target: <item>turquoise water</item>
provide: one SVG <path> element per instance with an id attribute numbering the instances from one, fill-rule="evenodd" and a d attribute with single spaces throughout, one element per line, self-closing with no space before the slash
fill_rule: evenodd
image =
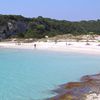
<path id="1" fill-rule="evenodd" d="M 4 49 L 0 49 L 0 100 L 42 100 L 43 98 L 47 98 L 54 95 L 50 93 L 50 90 L 57 88 L 58 85 L 63 84 L 70 81 L 78 81 L 81 76 L 88 74 L 92 74 L 99 73 L 100 71 L 100 56 L 89 55 L 73 53 L 66 53 L 52 52 L 33 50 L 24 50 Z"/>

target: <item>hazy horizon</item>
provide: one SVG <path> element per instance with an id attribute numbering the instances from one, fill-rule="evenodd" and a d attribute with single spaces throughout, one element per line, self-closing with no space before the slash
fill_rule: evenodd
<path id="1" fill-rule="evenodd" d="M 43 1 L 39 0 L 12 0 L 9 2 L 6 1 L 8 0 L 4 0 L 0 2 L 0 14 L 7 15 L 21 15 L 25 17 L 29 17 L 31 18 L 41 16 L 48 18 L 56 19 L 61 20 L 75 21 L 86 20 L 95 20 L 100 19 L 100 13 L 99 9 L 100 9 L 99 3 L 100 5 L 100 0 L 69 0 L 71 1 L 67 0 L 41 0 Z"/>

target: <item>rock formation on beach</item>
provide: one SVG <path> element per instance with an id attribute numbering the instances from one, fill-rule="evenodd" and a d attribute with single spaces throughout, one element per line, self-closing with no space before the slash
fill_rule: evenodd
<path id="1" fill-rule="evenodd" d="M 54 97 L 49 99 L 50 100 L 100 100 L 100 74 L 95 74 L 97 75 L 91 75 L 83 76 L 80 81 L 81 82 L 71 82 L 60 86 L 58 89 L 52 91 L 55 92 L 58 94 L 58 95 Z"/>

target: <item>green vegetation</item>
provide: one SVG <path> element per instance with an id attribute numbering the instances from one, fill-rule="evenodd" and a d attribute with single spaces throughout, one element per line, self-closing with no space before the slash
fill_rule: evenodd
<path id="1" fill-rule="evenodd" d="M 3 38 L 9 38 L 13 37 L 24 38 L 44 38 L 47 34 L 47 36 L 52 37 L 58 35 L 68 34 L 77 35 L 85 35 L 89 34 L 91 35 L 96 34 L 100 35 L 100 20 L 96 20 L 84 21 L 74 22 L 63 20 L 59 20 L 47 18 L 42 18 L 44 17 L 40 16 L 36 18 L 26 18 L 22 16 L 18 15 L 0 15 L 0 37 Z"/>

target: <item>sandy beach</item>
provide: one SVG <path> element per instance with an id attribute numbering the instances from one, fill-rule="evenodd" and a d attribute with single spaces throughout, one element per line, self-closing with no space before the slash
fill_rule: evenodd
<path id="1" fill-rule="evenodd" d="M 30 49 L 45 50 L 51 51 L 64 52 L 73 52 L 80 53 L 95 54 L 100 54 L 100 47 L 98 42 L 89 42 L 89 45 L 86 45 L 86 42 L 66 42 L 68 43 L 64 42 L 56 42 L 58 43 L 52 42 L 38 42 L 26 43 L 22 43 L 8 42 L 0 42 L 0 48 L 8 48 L 23 49 Z M 36 48 L 35 49 L 34 44 L 36 44 Z"/>

